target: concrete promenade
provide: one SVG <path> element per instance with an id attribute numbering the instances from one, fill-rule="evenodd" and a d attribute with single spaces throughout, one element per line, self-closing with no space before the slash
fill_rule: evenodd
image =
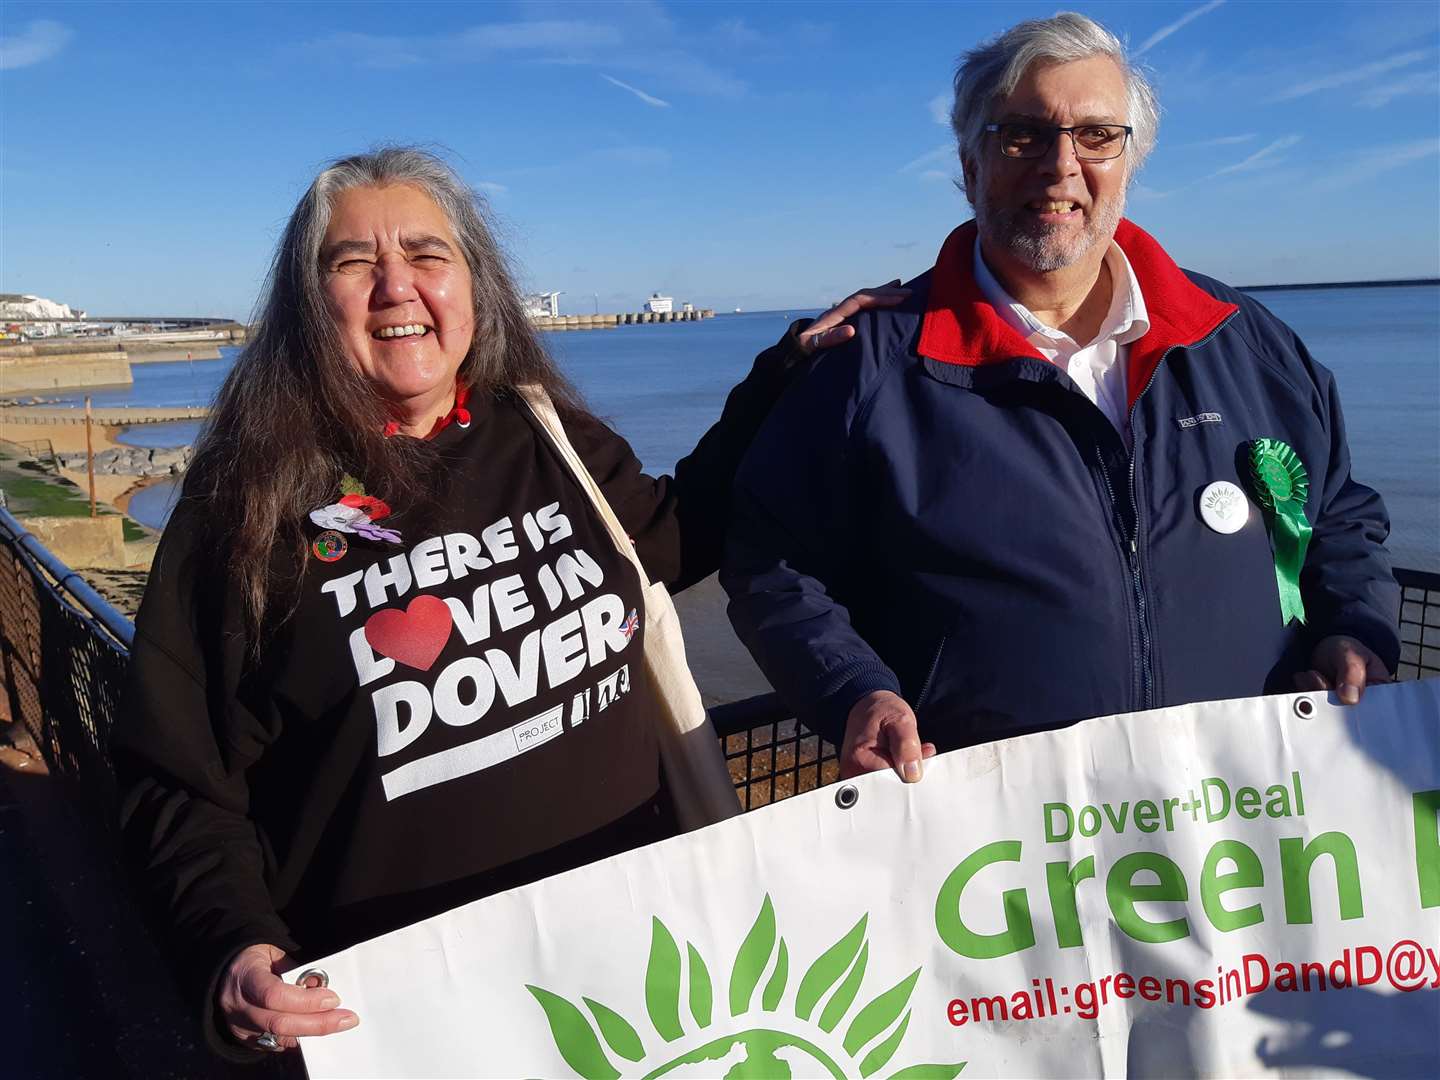
<path id="1" fill-rule="evenodd" d="M 255 1066 L 232 1066 L 200 1047 L 198 1025 L 172 983 L 168 969 L 141 920 L 110 846 L 76 805 L 74 791 L 49 773 L 39 754 L 21 749 L 0 738 L 0 909 L 9 913 L 7 978 L 0 980 L 0 1015 L 6 1019 L 6 1046 L 0 1061 L 0 1075 L 45 1080 L 104 1077 L 119 1080 L 296 1080 L 305 1074 L 292 1053 L 265 1059 Z M 9 725 L 0 706 L 0 737 Z"/>

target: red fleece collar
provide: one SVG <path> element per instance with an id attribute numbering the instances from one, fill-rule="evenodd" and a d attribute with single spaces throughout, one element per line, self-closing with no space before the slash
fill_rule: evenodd
<path id="1" fill-rule="evenodd" d="M 442 417 L 437 418 L 425 439 L 430 440 L 453 422 L 466 429 L 471 423 L 471 412 L 465 407 L 470 395 L 470 388 L 466 384 L 457 382 L 455 401 L 450 411 Z M 385 426 L 382 433 L 387 439 L 400 433 L 400 424 L 396 421 L 390 421 Z"/>
<path id="2" fill-rule="evenodd" d="M 982 293 L 972 271 L 977 226 L 973 220 L 955 229 L 944 243 L 935 266 L 918 348 L 919 354 L 947 363 L 972 367 L 1005 362 L 1018 357 L 1044 358 L 1021 334 L 1002 319 Z M 1197 343 L 1239 308 L 1218 300 L 1192 283 L 1153 237 L 1128 220 L 1121 220 L 1114 239 L 1128 259 L 1143 294 L 1150 323 L 1150 331 L 1129 346 L 1128 397 L 1131 405 L 1152 377 L 1166 348 Z"/>

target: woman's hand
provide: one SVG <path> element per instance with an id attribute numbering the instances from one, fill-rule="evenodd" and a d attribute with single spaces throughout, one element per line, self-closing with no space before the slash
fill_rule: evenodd
<path id="1" fill-rule="evenodd" d="M 355 1027 L 359 1017 L 352 1011 L 339 1009 L 340 997 L 330 988 L 290 985 L 280 975 L 288 967 L 286 953 L 272 945 L 253 945 L 237 954 L 223 975 L 217 994 L 220 1015 L 231 1037 L 243 1045 L 254 1046 L 257 1039 L 266 1034 L 274 1035 L 281 1049 L 298 1047 L 297 1036 L 325 1035 Z"/>
<path id="2" fill-rule="evenodd" d="M 820 350 L 836 346 L 853 337 L 856 332 L 853 326 L 845 325 L 845 321 L 857 313 L 871 308 L 896 306 L 911 295 L 911 290 L 899 287 L 901 279 L 894 279 L 886 285 L 859 290 L 817 318 L 800 336 L 801 349 L 809 356 Z"/>

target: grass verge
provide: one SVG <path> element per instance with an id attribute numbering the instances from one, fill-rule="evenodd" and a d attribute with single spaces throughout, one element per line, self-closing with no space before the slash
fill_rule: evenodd
<path id="1" fill-rule="evenodd" d="M 90 512 L 88 495 L 73 483 L 55 475 L 42 465 L 12 450 L 0 447 L 0 489 L 4 492 L 7 509 L 16 517 L 53 517 L 88 516 Z M 123 516 L 122 528 L 124 540 L 130 542 L 144 539 L 151 534 L 128 516 Z M 105 503 L 97 503 L 97 514 L 108 516 L 118 513 Z"/>

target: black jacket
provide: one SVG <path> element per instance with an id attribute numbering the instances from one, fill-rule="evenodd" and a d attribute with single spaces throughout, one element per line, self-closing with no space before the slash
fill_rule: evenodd
<path id="1" fill-rule="evenodd" d="M 644 612 L 638 582 L 526 409 L 505 396 L 476 404 L 469 431 L 452 424 L 434 438 L 452 468 L 442 521 L 393 545 L 349 533 L 341 560 L 309 562 L 298 608 L 252 658 L 237 595 L 207 537 L 204 504 L 183 498 L 157 552 L 137 626 L 128 688 L 110 748 L 120 782 L 125 848 L 184 981 L 205 1009 L 210 1045 L 229 1057 L 252 1055 L 222 1038 L 212 1011 L 217 982 L 233 955 L 251 944 L 271 943 L 301 957 L 320 955 L 474 899 L 661 837 L 671 826 L 653 738 L 640 706 L 638 654 L 644 625 L 623 626 L 624 613 Z M 718 566 L 735 468 L 756 429 L 802 359 L 791 331 L 730 394 L 721 418 L 669 477 L 649 478 L 625 441 L 593 417 L 567 421 L 567 434 L 631 536 L 649 577 L 679 590 Z M 460 755 L 482 735 L 505 739 L 538 716 L 555 716 L 531 752 L 397 796 L 394 777 Z M 477 629 L 488 595 L 518 568 L 529 588 L 532 622 L 507 628 L 495 603 L 489 627 Z M 574 591 L 541 589 L 541 567 L 558 567 Z M 429 645 L 417 620 L 425 610 L 441 617 L 443 633 Z M 402 648 L 375 631 L 380 617 L 402 624 Z M 554 545 L 529 544 L 532 510 L 540 520 Z M 483 532 L 503 514 L 510 541 Z M 401 506 L 404 494 L 371 492 Z M 404 526 L 403 513 L 376 524 Z"/>

